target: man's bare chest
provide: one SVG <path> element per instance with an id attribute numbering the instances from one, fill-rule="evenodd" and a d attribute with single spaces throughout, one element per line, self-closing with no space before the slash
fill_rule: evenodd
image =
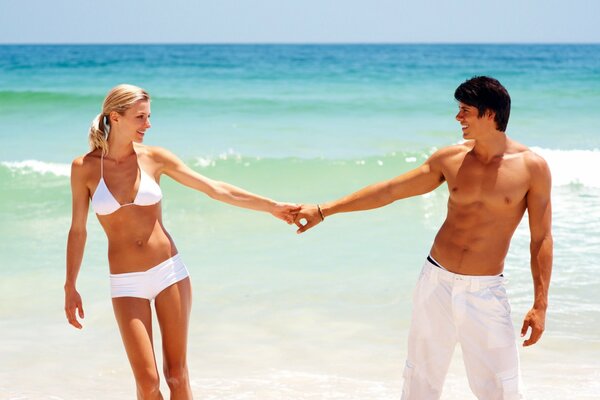
<path id="1" fill-rule="evenodd" d="M 445 173 L 450 197 L 452 203 L 465 205 L 476 204 L 483 205 L 489 208 L 508 208 L 517 206 L 524 201 L 529 187 L 529 175 L 523 163 L 518 160 L 511 160 L 485 165 L 479 163 L 466 160 L 462 163 L 454 167 L 450 166 Z"/>

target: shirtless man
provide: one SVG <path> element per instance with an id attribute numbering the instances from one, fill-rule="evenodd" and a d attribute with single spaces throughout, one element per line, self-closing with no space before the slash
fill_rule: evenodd
<path id="1" fill-rule="evenodd" d="M 374 184 L 338 200 L 318 205 L 305 205 L 295 219 L 300 234 L 334 214 L 378 208 L 398 200 L 430 192 L 446 182 L 449 189 L 447 217 L 437 235 L 423 268 L 415 291 L 402 400 L 422 400 L 439 399 L 445 377 L 456 343 L 460 343 L 471 390 L 481 400 L 522 399 L 517 345 L 502 273 L 511 238 L 527 209 L 529 218 L 531 265 L 534 289 L 533 305 L 525 317 L 521 331 L 522 338 L 531 330 L 523 345 L 530 346 L 539 340 L 544 330 L 552 263 L 553 240 L 551 233 L 551 180 L 549 168 L 544 160 L 523 145 L 509 138 L 505 133 L 510 111 L 510 98 L 508 92 L 497 80 L 487 77 L 475 77 L 459 85 L 454 94 L 460 108 L 456 117 L 462 128 L 464 143 L 444 148 L 431 155 L 420 167 L 390 180 Z"/>

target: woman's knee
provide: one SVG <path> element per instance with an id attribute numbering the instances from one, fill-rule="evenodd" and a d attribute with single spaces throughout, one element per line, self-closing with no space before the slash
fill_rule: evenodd
<path id="1" fill-rule="evenodd" d="M 188 372 L 187 365 L 183 364 L 173 365 L 169 365 L 165 364 L 164 369 L 165 378 L 167 383 L 171 389 L 176 389 L 180 387 L 186 387 L 189 383 L 189 377 Z"/>
<path id="2" fill-rule="evenodd" d="M 160 378 L 156 372 L 157 371 L 148 371 L 136 374 L 135 378 L 136 380 L 136 385 L 138 394 L 138 398 L 145 399 L 153 399 L 160 398 L 160 392 L 159 388 L 160 384 Z"/>

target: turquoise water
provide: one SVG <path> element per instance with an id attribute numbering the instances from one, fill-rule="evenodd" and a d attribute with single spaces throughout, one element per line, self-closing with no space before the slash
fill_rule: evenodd
<path id="1" fill-rule="evenodd" d="M 492 74 L 507 86 L 514 103 L 508 133 L 547 158 L 553 173 L 555 265 L 546 333 L 539 345 L 523 350 L 523 373 L 531 399 L 595 398 L 598 391 L 600 343 L 599 269 L 593 261 L 600 257 L 600 150 L 598 106 L 600 102 L 600 46 L 420 45 L 292 46 L 0 46 L 0 321 L 0 398 L 104 398 L 108 389 L 114 399 L 132 398 L 133 382 L 112 315 L 107 278 L 106 239 L 93 214 L 89 215 L 87 247 L 79 283 L 86 311 L 83 332 L 68 327 L 62 313 L 65 243 L 70 220 L 69 162 L 87 150 L 87 129 L 109 88 L 123 81 L 139 85 L 152 93 L 152 126 L 145 143 L 167 147 L 201 173 L 283 201 L 322 202 L 414 168 L 435 149 L 461 140 L 453 94 L 456 85 L 476 74 Z M 335 217 L 299 238 L 292 228 L 268 216 L 220 204 L 164 179 L 164 220 L 191 271 L 195 295 L 190 336 L 190 364 L 196 397 L 223 399 L 390 399 L 399 397 L 412 289 L 426 252 L 445 215 L 446 189 L 369 212 Z M 515 325 L 518 329 L 532 300 L 526 220 L 516 232 L 506 264 Z M 462 366 L 457 357 L 451 369 L 445 391 L 447 398 L 470 399 Z"/>

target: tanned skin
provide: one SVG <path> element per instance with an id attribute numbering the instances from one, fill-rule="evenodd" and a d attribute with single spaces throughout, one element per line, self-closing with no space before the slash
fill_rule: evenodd
<path id="1" fill-rule="evenodd" d="M 291 224 L 298 209 L 297 205 L 277 202 L 251 193 L 229 184 L 204 177 L 191 169 L 172 153 L 162 148 L 143 145 L 142 141 L 150 125 L 150 101 L 140 100 L 122 114 L 110 112 L 109 152 L 103 159 L 104 179 L 110 192 L 120 204 L 132 203 L 140 185 L 140 168 L 159 183 L 161 175 L 166 175 L 179 183 L 201 192 L 214 199 L 244 208 L 267 212 Z M 147 206 L 127 205 L 109 215 L 96 215 L 108 238 L 108 257 L 111 274 L 117 274 L 144 271 L 170 258 L 178 252 L 172 239 L 163 225 L 161 203 Z M 77 329 L 83 328 L 78 318 L 84 318 L 83 303 L 75 284 L 80 270 L 87 235 L 86 226 L 90 200 L 100 180 L 101 162 L 101 151 L 97 149 L 73 160 L 71 172 L 72 204 L 72 221 L 67 243 L 65 297 L 65 312 L 69 323 Z M 170 389 L 172 399 L 192 399 L 186 357 L 189 319 L 192 301 L 191 280 L 187 277 L 161 291 L 155 299 L 155 308 L 161 332 L 165 377 Z M 163 399 L 159 387 L 159 376 L 153 347 L 152 314 L 149 300 L 135 297 L 118 297 L 112 299 L 114 312 L 135 378 L 138 399 Z"/>
<path id="2" fill-rule="evenodd" d="M 385 206 L 398 200 L 427 193 L 446 183 L 449 190 L 447 216 L 436 236 L 430 252 L 432 257 L 451 272 L 466 275 L 497 275 L 502 274 L 511 239 L 526 210 L 529 218 L 531 267 L 534 289 L 533 305 L 525 317 L 521 331 L 523 338 L 531 328 L 531 335 L 523 342 L 524 346 L 535 344 L 544 331 L 553 253 L 553 241 L 551 231 L 551 175 L 545 160 L 497 129 L 494 112 L 487 111 L 480 117 L 477 108 L 460 102 L 456 118 L 461 125 L 465 143 L 447 147 L 435 152 L 419 167 L 390 180 L 374 184 L 334 201 L 320 204 L 321 216 L 316 205 L 303 205 L 295 220 L 299 234 L 321 223 L 324 218 L 340 213 L 367 210 Z"/>

